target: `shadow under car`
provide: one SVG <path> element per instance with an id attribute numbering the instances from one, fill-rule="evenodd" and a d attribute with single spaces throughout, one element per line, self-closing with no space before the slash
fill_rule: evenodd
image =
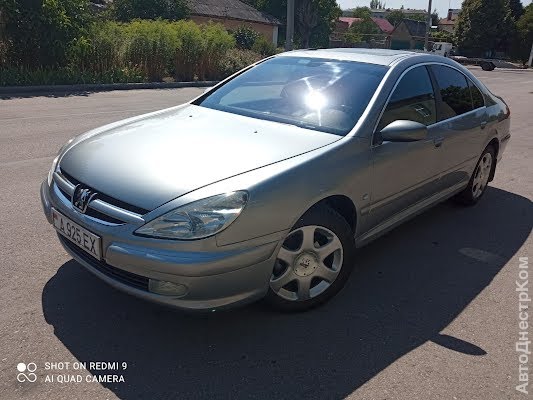
<path id="1" fill-rule="evenodd" d="M 129 367 L 124 373 L 125 383 L 102 383 L 121 399 L 186 398 L 329 399 L 343 399 L 399 358 L 428 341 L 471 356 L 483 356 L 486 351 L 473 343 L 439 333 L 485 288 L 525 242 L 532 227 L 532 208 L 528 198 L 490 187 L 476 207 L 464 208 L 445 202 L 358 251 L 357 267 L 343 291 L 323 307 L 304 313 L 296 314 L 276 313 L 258 304 L 225 312 L 202 314 L 187 314 L 139 300 L 108 287 L 74 261 L 66 262 L 47 283 L 41 296 L 45 320 L 54 327 L 55 334 L 79 361 L 126 361 Z"/>

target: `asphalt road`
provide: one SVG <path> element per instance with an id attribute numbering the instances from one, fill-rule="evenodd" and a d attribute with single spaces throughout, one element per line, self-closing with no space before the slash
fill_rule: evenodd
<path id="1" fill-rule="evenodd" d="M 0 354 L 0 399 L 166 399 L 170 398 L 201 399 L 255 398 L 260 399 L 467 399 L 494 400 L 527 398 L 513 389 L 518 382 L 518 357 L 514 345 L 518 337 L 518 299 L 514 288 L 518 275 L 518 257 L 532 255 L 531 239 L 533 182 L 532 177 L 533 71 L 497 70 L 490 72 L 473 69 L 494 92 L 506 98 L 512 111 L 512 139 L 492 185 L 482 202 L 473 208 L 462 208 L 445 202 L 361 250 L 358 256 L 359 271 L 353 275 L 342 293 L 322 308 L 303 314 L 278 314 L 258 305 L 227 312 L 197 316 L 185 314 L 140 301 L 109 288 L 68 257 L 43 216 L 38 195 L 40 185 L 59 146 L 71 137 L 101 124 L 180 103 L 203 89 L 152 90 L 70 94 L 62 97 L 26 97 L 0 100 Z M 72 369 L 75 362 L 127 362 L 123 383 L 85 382 L 87 372 Z M 17 363 L 36 363 L 37 382 L 17 382 Z M 68 370 L 45 369 L 52 362 L 71 363 Z M 79 373 L 83 376 L 83 382 L 66 382 Z M 55 381 L 63 375 L 63 383 Z"/>

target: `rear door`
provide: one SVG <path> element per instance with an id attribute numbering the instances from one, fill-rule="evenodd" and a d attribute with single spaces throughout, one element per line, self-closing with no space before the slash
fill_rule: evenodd
<path id="1" fill-rule="evenodd" d="M 437 113 L 437 122 L 433 127 L 436 138 L 440 145 L 436 160 L 441 174 L 441 178 L 438 183 L 438 190 L 441 191 L 467 183 L 473 167 L 479 156 L 485 139 L 484 130 L 486 123 L 486 111 L 483 96 L 479 90 L 463 73 L 452 67 L 441 65 L 431 65 L 430 67 L 436 87 Z"/>
<path id="2" fill-rule="evenodd" d="M 435 136 L 431 127 L 436 121 L 436 102 L 432 82 L 426 66 L 422 65 L 409 70 L 401 77 L 393 91 L 380 120 L 374 135 L 372 154 L 373 162 L 373 178 L 372 201 L 370 216 L 373 226 L 404 210 L 423 199 L 432 195 L 436 189 L 436 180 L 439 176 L 436 160 L 438 150 L 435 146 L 434 140 Z M 424 140 L 411 142 L 384 142 L 380 140 L 379 133 L 381 129 L 397 120 L 409 120 L 419 122 L 429 127 L 428 138 Z"/>

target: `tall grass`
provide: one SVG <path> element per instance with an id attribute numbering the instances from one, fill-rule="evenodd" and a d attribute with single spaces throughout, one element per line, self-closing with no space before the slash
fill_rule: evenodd
<path id="1" fill-rule="evenodd" d="M 211 23 L 199 25 L 191 21 L 143 20 L 135 20 L 129 23 L 121 23 L 113 21 L 100 21 L 91 25 L 84 35 L 73 40 L 68 47 L 65 65 L 52 68 L 36 68 L 30 70 L 17 66 L 0 65 L 0 85 L 46 84 L 61 83 L 90 83 L 160 81 L 166 77 L 172 77 L 178 81 L 208 80 L 218 80 L 259 59 L 261 52 L 264 56 L 273 51 L 264 43 L 257 48 L 257 52 L 235 50 L 236 44 L 234 36 L 227 32 L 223 25 Z"/>
<path id="2" fill-rule="evenodd" d="M 202 34 L 203 40 L 202 53 L 198 67 L 197 73 L 197 77 L 202 80 L 219 79 L 223 77 L 220 69 L 221 63 L 224 57 L 229 50 L 235 47 L 235 40 L 233 36 L 228 33 L 221 24 L 210 24 L 202 25 Z"/>
<path id="3" fill-rule="evenodd" d="M 235 46 L 235 39 L 219 24 L 208 24 L 200 26 L 191 21 L 183 21 L 171 22 L 163 20 L 136 20 L 130 23 L 124 24 L 110 21 L 98 23 L 92 26 L 88 35 L 78 39 L 73 43 L 69 52 L 69 58 L 72 64 L 82 71 L 90 70 L 100 72 L 119 68 L 132 68 L 140 71 L 149 81 L 160 81 L 166 76 L 173 76 L 178 80 L 191 81 L 197 79 L 217 79 L 221 77 L 220 63 L 227 51 Z"/>
<path id="4" fill-rule="evenodd" d="M 67 57 L 70 66 L 82 72 L 91 72 L 94 74 L 104 74 L 114 70 L 118 70 L 132 66 L 127 64 L 125 57 L 128 39 L 124 27 L 120 24 L 112 21 L 95 23 L 91 26 L 87 35 L 74 40 L 69 47 Z"/>
<path id="5" fill-rule="evenodd" d="M 163 77 L 167 75 L 168 70 L 171 65 L 172 59 L 178 45 L 179 39 L 172 26 L 174 23 L 161 20 L 152 21 L 150 20 L 137 20 L 123 26 L 124 32 L 127 39 L 126 46 L 126 61 L 139 68 L 143 71 L 149 80 L 154 81 L 161 81 Z"/>

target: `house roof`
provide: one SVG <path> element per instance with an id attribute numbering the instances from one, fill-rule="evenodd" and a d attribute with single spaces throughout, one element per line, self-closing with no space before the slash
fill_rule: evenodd
<path id="1" fill-rule="evenodd" d="M 372 18 L 372 19 L 378 26 L 382 32 L 386 33 L 390 33 L 394 30 L 394 26 L 386 19 L 382 18 Z"/>
<path id="2" fill-rule="evenodd" d="M 457 21 L 457 18 L 453 18 L 449 20 L 450 19 L 444 18 L 439 20 L 438 25 L 455 25 Z"/>
<path id="3" fill-rule="evenodd" d="M 354 22 L 358 22 L 362 21 L 362 18 L 348 17 L 339 17 L 338 19 L 339 21 L 347 23 L 350 28 L 351 26 Z"/>
<path id="4" fill-rule="evenodd" d="M 426 32 L 426 22 L 416 20 L 408 19 L 403 19 L 402 22 L 405 23 L 410 35 L 414 37 L 424 37 Z"/>
<path id="5" fill-rule="evenodd" d="M 280 21 L 268 14 L 260 11 L 249 5 L 239 0 L 188 0 L 188 3 L 191 15 L 196 15 L 210 17 L 235 19 L 244 21 L 257 22 L 272 25 L 280 25 Z"/>
<path id="6" fill-rule="evenodd" d="M 388 20 L 381 18 L 374 18 L 373 16 L 372 20 L 378 27 L 382 32 L 386 33 L 390 33 L 395 29 L 392 25 Z M 347 23 L 349 27 L 351 27 L 353 23 L 357 23 L 363 20 L 361 19 L 363 18 L 351 17 L 339 17 L 339 21 Z"/>

